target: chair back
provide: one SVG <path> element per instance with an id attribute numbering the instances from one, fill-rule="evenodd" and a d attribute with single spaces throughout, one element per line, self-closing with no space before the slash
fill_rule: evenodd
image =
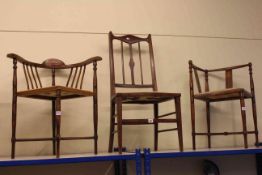
<path id="1" fill-rule="evenodd" d="M 116 92 L 116 88 L 150 88 L 154 91 L 157 91 L 157 85 L 155 67 L 154 57 L 151 37 L 150 33 L 146 38 L 138 37 L 133 35 L 129 35 L 115 36 L 111 31 L 109 34 L 109 49 L 110 67 L 111 89 L 111 95 L 114 95 Z"/>
<path id="2" fill-rule="evenodd" d="M 233 71 L 237 69 L 244 68 L 248 68 L 249 73 L 250 85 L 251 93 L 254 94 L 254 84 L 252 72 L 252 65 L 251 63 L 240 65 L 228 67 L 226 67 L 215 69 L 204 69 L 197 66 L 193 64 L 193 63 L 190 59 L 189 63 L 190 81 L 190 89 L 193 93 L 194 95 L 194 79 L 197 86 L 198 93 L 209 92 L 210 90 L 209 85 L 209 81 L 210 73 L 219 72 L 224 72 L 225 76 L 225 89 L 234 88 L 233 77 Z M 200 77 L 198 73 L 200 72 L 204 73 L 204 79 L 202 82 L 204 82 L 204 91 L 201 85 L 201 78 Z"/>
<path id="3" fill-rule="evenodd" d="M 68 74 L 65 74 L 66 78 L 66 82 L 61 86 L 64 86 L 77 89 L 82 89 L 86 72 L 86 68 L 88 64 L 93 63 L 94 77 L 95 80 L 96 78 L 96 69 L 97 61 L 99 61 L 102 59 L 99 57 L 94 57 L 79 63 L 75 64 L 66 64 L 62 61 L 58 59 L 52 58 L 46 60 L 42 63 L 41 64 L 29 61 L 15 54 L 7 54 L 8 57 L 13 59 L 13 85 L 17 87 L 17 62 L 21 63 L 22 68 L 25 82 L 28 90 L 43 88 L 43 84 L 42 81 L 43 75 L 39 74 L 39 69 L 43 69 L 50 70 L 51 72 L 51 81 L 50 85 L 55 87 L 56 83 L 57 73 L 58 70 L 67 70 Z"/>

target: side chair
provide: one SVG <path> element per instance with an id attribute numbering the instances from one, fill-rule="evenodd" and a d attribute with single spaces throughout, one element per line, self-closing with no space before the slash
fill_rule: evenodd
<path id="1" fill-rule="evenodd" d="M 182 123 L 181 114 L 180 93 L 174 93 L 160 92 L 158 91 L 153 50 L 151 35 L 149 35 L 145 38 L 132 35 L 115 36 L 111 31 L 109 34 L 109 50 L 110 70 L 111 92 L 111 100 L 110 129 L 109 147 L 108 151 L 112 153 L 114 141 L 114 136 L 117 132 L 118 144 L 118 150 L 119 154 L 122 154 L 123 148 L 122 142 L 124 134 L 123 133 L 123 125 L 153 125 L 154 129 L 154 150 L 158 150 L 158 137 L 160 133 L 172 131 L 177 131 L 180 151 L 183 151 Z M 154 115 L 150 118 L 140 118 L 135 115 L 132 119 L 128 119 L 123 115 L 124 110 L 123 105 L 127 104 L 144 105 L 152 105 Z M 176 111 L 159 115 L 159 104 L 172 100 Z M 165 129 L 159 129 L 159 124 L 163 123 L 174 123 L 176 127 Z M 115 70 L 116 66 L 120 66 L 120 71 Z M 137 109 L 133 109 L 138 113 L 140 108 L 138 105 Z M 120 92 L 120 89 L 125 90 L 125 92 Z M 146 59 L 148 59 L 148 64 L 146 63 Z M 145 76 L 146 72 L 149 76 Z M 173 141 L 172 137 L 169 141 Z M 119 54 L 119 57 L 115 56 Z M 116 77 L 122 77 L 119 79 Z"/>

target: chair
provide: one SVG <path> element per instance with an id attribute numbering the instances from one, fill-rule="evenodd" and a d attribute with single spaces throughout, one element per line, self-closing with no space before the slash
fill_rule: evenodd
<path id="1" fill-rule="evenodd" d="M 95 57 L 91 58 L 79 63 L 66 65 L 64 62 L 58 59 L 48 59 L 41 64 L 32 62 L 25 59 L 15 54 L 11 53 L 6 56 L 13 59 L 13 91 L 12 114 L 12 137 L 11 141 L 12 145 L 11 152 L 11 158 L 14 159 L 15 157 L 15 150 L 16 142 L 35 141 L 53 141 L 53 153 L 58 159 L 60 156 L 60 141 L 63 140 L 92 139 L 94 139 L 94 153 L 97 154 L 97 124 L 98 120 L 97 101 L 97 62 L 103 59 L 99 57 Z M 17 97 L 23 97 L 35 99 L 50 100 L 52 103 L 52 137 L 48 138 L 16 138 L 17 105 Z M 85 137 L 62 137 L 60 133 L 61 113 L 61 100 L 78 98 L 81 97 L 93 97 L 93 112 L 94 134 L 93 136 Z M 82 90 L 86 68 L 89 64 L 93 64 L 93 91 L 86 90 Z M 17 91 L 17 62 L 19 62 L 23 68 L 24 77 L 27 85 L 27 90 Z M 40 74 L 38 69 L 43 69 L 50 70 L 52 75 L 51 79 L 53 83 L 48 87 L 43 87 Z M 65 86 L 56 85 L 56 70 L 66 70 L 70 71 Z"/>
<path id="2" fill-rule="evenodd" d="M 257 116 L 256 107 L 255 94 L 254 83 L 252 73 L 252 64 L 250 63 L 242 65 L 235 66 L 215 69 L 204 69 L 194 65 L 192 61 L 189 61 L 190 83 L 190 98 L 191 110 L 192 132 L 192 137 L 193 149 L 196 149 L 196 136 L 207 136 L 208 140 L 208 148 L 211 148 L 211 136 L 224 135 L 243 135 L 244 141 L 244 147 L 248 149 L 248 134 L 255 134 L 256 146 L 258 143 L 258 139 Z M 240 108 L 242 120 L 243 130 L 238 132 L 211 132 L 211 128 L 210 123 L 211 123 L 210 108 L 210 103 L 215 102 L 229 101 L 230 100 L 240 100 Z M 196 132 L 195 125 L 195 100 L 199 100 L 206 103 L 206 114 L 207 128 L 207 132 Z M 240 69 L 246 68 L 249 70 L 250 84 L 250 91 L 243 88 L 239 88 L 233 87 L 233 70 Z M 213 91 L 209 90 L 209 77 L 215 72 L 225 72 L 225 89 Z M 252 103 L 252 108 L 254 127 L 254 131 L 247 131 L 246 112 L 245 99 L 251 99 Z M 202 72 L 204 75 L 205 88 L 204 93 L 202 90 L 199 77 L 198 72 Z M 198 91 L 196 94 L 194 91 L 194 81 L 196 83 Z M 193 79 L 193 73 L 195 77 L 195 81 Z"/>
<path id="3" fill-rule="evenodd" d="M 179 145 L 180 151 L 183 151 L 182 125 L 181 116 L 180 93 L 172 93 L 158 92 L 153 51 L 151 36 L 149 34 L 146 38 L 142 38 L 132 35 L 115 36 L 111 31 L 109 34 L 109 47 L 110 69 L 111 91 L 111 104 L 110 125 L 109 152 L 113 151 L 114 134 L 117 133 L 118 137 L 118 151 L 121 155 L 123 150 L 122 143 L 122 125 L 145 125 L 152 124 L 154 127 L 154 149 L 158 151 L 158 134 L 164 132 L 178 130 Z M 125 104 L 133 104 L 140 105 L 151 104 L 153 107 L 154 117 L 147 119 L 138 118 L 124 119 L 122 115 L 122 106 Z M 174 100 L 176 112 L 172 112 L 161 115 L 159 115 L 159 104 L 170 100 Z M 158 129 L 159 123 L 176 123 L 178 127 L 169 129 Z M 146 71 L 142 70 L 148 65 L 149 71 L 150 83 L 146 83 L 144 75 Z M 149 92 L 134 92 L 130 89 L 153 89 Z M 147 49 L 149 52 L 148 60 L 150 63 L 146 65 L 141 64 L 146 61 L 146 57 L 141 57 L 147 53 Z M 114 68 L 118 65 L 121 65 L 121 71 L 117 72 Z M 118 50 L 113 48 L 114 43 L 118 43 Z M 176 117 L 166 118 L 167 116 L 175 114 Z M 116 75 L 120 75 L 121 81 L 116 79 Z M 116 92 L 120 89 L 125 89 L 125 92 Z M 138 62 L 138 68 L 134 69 L 136 65 L 135 61 Z M 115 58 L 117 52 L 120 56 L 120 58 Z M 115 130 L 115 125 L 117 125 L 117 130 Z M 141 48 L 145 45 L 145 49 Z M 126 75 L 129 73 L 130 71 L 130 75 Z"/>

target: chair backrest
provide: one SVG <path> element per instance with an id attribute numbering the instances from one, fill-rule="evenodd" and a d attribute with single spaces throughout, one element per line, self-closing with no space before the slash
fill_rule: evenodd
<path id="1" fill-rule="evenodd" d="M 24 77 L 26 84 L 28 90 L 40 88 L 44 87 L 43 86 L 42 81 L 42 77 L 39 73 L 38 69 L 46 69 L 51 71 L 51 81 L 50 86 L 55 86 L 56 84 L 56 71 L 59 70 L 63 69 L 64 70 L 68 70 L 69 74 L 67 75 L 66 82 L 63 86 L 64 86 L 77 89 L 82 89 L 83 87 L 84 78 L 86 73 L 86 66 L 91 63 L 93 63 L 94 77 L 95 79 L 96 77 L 96 67 L 97 63 L 96 62 L 101 60 L 101 58 L 99 57 L 94 57 L 79 63 L 75 64 L 71 64 L 67 65 L 62 61 L 58 59 L 53 58 L 45 60 L 44 62 L 40 64 L 29 61 L 15 54 L 7 54 L 8 57 L 13 59 L 13 86 L 17 87 L 17 62 L 21 63 L 22 65 Z"/>
<path id="2" fill-rule="evenodd" d="M 242 68 L 248 68 L 249 72 L 250 81 L 250 85 L 251 93 L 254 94 L 254 84 L 252 72 L 252 65 L 251 63 L 240 65 L 228 67 L 226 67 L 215 69 L 204 69 L 197 66 L 193 64 L 193 63 L 190 59 L 189 64 L 190 82 L 190 89 L 194 94 L 194 78 L 197 86 L 198 93 L 207 92 L 211 91 L 210 90 L 209 85 L 209 73 L 216 72 L 225 72 L 225 89 L 233 88 L 234 87 L 233 80 L 233 70 L 234 70 Z M 198 73 L 199 72 L 203 72 L 204 74 L 204 92 L 201 86 L 200 79 Z"/>
<path id="3" fill-rule="evenodd" d="M 157 85 L 155 67 L 153 51 L 151 36 L 150 34 L 145 38 L 138 37 L 133 35 L 129 35 L 115 36 L 111 31 L 109 34 L 109 49 L 110 67 L 111 89 L 111 95 L 114 95 L 116 92 L 116 88 L 152 88 L 153 91 L 157 91 Z M 145 69 L 145 66 L 149 66 L 150 71 L 149 75 L 150 78 L 149 83 L 145 83 L 145 74 L 148 69 Z M 145 53 L 149 53 L 149 64 L 145 64 L 146 58 Z M 116 73 L 119 73 L 121 78 L 120 82 L 117 82 L 116 77 Z M 116 69 L 117 62 L 119 63 L 121 71 L 116 72 L 115 67 Z M 119 54 L 119 58 L 116 57 L 117 53 Z M 142 44 L 147 47 L 142 48 Z M 135 59 L 135 53 L 137 57 Z"/>

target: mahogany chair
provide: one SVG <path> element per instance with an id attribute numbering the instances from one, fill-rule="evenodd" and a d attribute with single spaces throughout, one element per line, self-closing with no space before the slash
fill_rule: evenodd
<path id="1" fill-rule="evenodd" d="M 196 67 L 190 59 L 189 63 L 190 83 L 190 93 L 191 109 L 192 131 L 192 137 L 193 149 L 196 149 L 196 136 L 207 136 L 208 140 L 208 148 L 211 148 L 211 136 L 224 135 L 243 135 L 244 141 L 244 147 L 248 149 L 248 134 L 254 134 L 255 138 L 256 146 L 258 143 L 258 135 L 257 118 L 256 105 L 254 84 L 252 72 L 252 65 L 251 63 L 229 67 L 220 68 L 216 69 L 204 69 L 197 66 Z M 210 104 L 213 102 L 217 102 L 228 101 L 231 100 L 240 100 L 240 108 L 242 120 L 243 130 L 236 132 L 211 132 L 211 127 Z M 207 132 L 196 132 L 195 125 L 195 100 L 200 100 L 206 103 L 206 114 L 207 128 Z M 244 88 L 239 88 L 233 87 L 233 70 L 239 69 L 247 68 L 249 71 L 250 90 L 249 91 Z M 209 90 L 209 77 L 215 72 L 225 72 L 225 89 L 213 91 Z M 252 103 L 252 110 L 254 126 L 254 131 L 247 131 L 246 112 L 245 99 L 251 99 Z M 204 80 L 205 84 L 204 93 L 201 87 L 200 81 L 200 77 L 197 72 L 202 72 L 204 75 Z M 196 94 L 194 91 L 194 82 L 196 83 L 198 92 Z M 194 73 L 195 78 L 192 77 Z"/>
<path id="2" fill-rule="evenodd" d="M 111 31 L 109 34 L 109 47 L 110 67 L 111 89 L 111 101 L 110 128 L 109 153 L 113 151 L 114 134 L 118 133 L 118 150 L 121 155 L 122 151 L 122 136 L 123 138 L 122 129 L 122 125 L 145 125 L 152 124 L 154 127 L 154 149 L 158 151 L 158 134 L 163 132 L 172 131 L 178 131 L 178 138 L 180 151 L 183 151 L 182 125 L 181 116 L 180 93 L 172 93 L 158 92 L 156 77 L 155 67 L 151 35 L 149 35 L 145 38 L 143 38 L 132 35 L 114 36 Z M 128 119 L 124 119 L 122 106 L 125 104 L 133 104 L 140 105 L 151 104 L 153 107 L 154 116 L 148 119 L 136 118 Z M 159 103 L 174 100 L 176 112 L 172 112 L 160 115 L 159 114 Z M 168 129 L 158 129 L 159 123 L 176 123 L 177 127 Z M 148 66 L 149 70 L 149 83 L 146 83 L 145 70 L 145 66 Z M 130 89 L 152 89 L 148 92 L 134 92 Z M 148 60 L 150 64 L 144 65 L 146 57 L 141 58 L 149 51 Z M 116 71 L 117 62 L 120 63 L 120 72 Z M 120 89 L 125 89 L 125 92 L 116 92 Z M 121 80 L 117 80 L 116 75 L 120 75 Z M 174 115 L 176 116 L 168 119 L 167 116 Z M 145 45 L 146 49 L 142 48 L 141 44 Z M 117 52 L 120 56 L 120 58 L 116 58 Z M 117 49 L 114 48 L 118 42 Z M 117 130 L 115 130 L 115 125 L 117 126 Z M 139 67 L 136 69 L 136 64 Z"/>
<path id="3" fill-rule="evenodd" d="M 25 59 L 15 54 L 11 53 L 6 56 L 13 59 L 13 91 L 12 114 L 12 139 L 11 158 L 15 158 L 15 150 L 16 142 L 35 141 L 53 141 L 53 153 L 58 159 L 60 155 L 60 140 L 94 139 L 94 153 L 97 154 L 97 130 L 98 114 L 97 107 L 98 109 L 97 100 L 97 62 L 103 59 L 100 57 L 95 57 L 91 58 L 79 63 L 66 65 L 64 62 L 58 59 L 49 59 L 45 60 L 42 64 L 32 62 Z M 50 100 L 52 104 L 52 137 L 48 138 L 16 138 L 17 109 L 17 97 L 23 97 L 35 99 Z M 77 98 L 80 97 L 93 97 L 93 117 L 94 135 L 86 137 L 62 137 L 60 133 L 61 115 L 61 100 Z M 86 70 L 86 67 L 91 64 L 93 64 L 93 90 L 91 91 L 82 89 Z M 21 63 L 21 67 L 23 67 L 24 76 L 27 86 L 27 90 L 17 91 L 17 76 L 17 62 Z M 43 69 L 50 70 L 52 75 L 51 80 L 51 86 L 45 87 L 42 86 L 41 75 L 38 70 Z M 66 82 L 64 86 L 56 85 L 56 70 L 68 70 L 69 74 Z"/>

